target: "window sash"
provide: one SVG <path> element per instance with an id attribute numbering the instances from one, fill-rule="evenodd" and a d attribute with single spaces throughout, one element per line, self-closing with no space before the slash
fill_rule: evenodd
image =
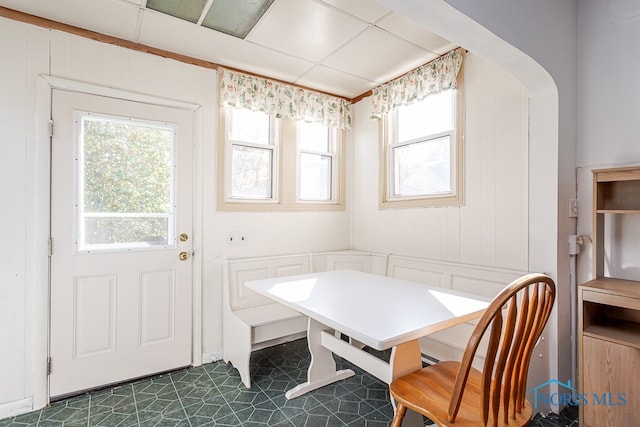
<path id="1" fill-rule="evenodd" d="M 230 168 L 228 198 L 235 201 L 247 200 L 248 201 L 272 201 L 277 200 L 275 192 L 275 185 L 277 165 L 277 152 L 276 147 L 254 144 L 231 142 L 229 152 L 230 158 L 229 162 Z M 235 183 L 234 179 L 236 170 L 233 167 L 234 162 L 233 157 L 236 152 L 235 147 L 238 147 L 248 149 L 255 151 L 265 151 L 268 155 L 269 166 L 268 179 L 268 184 L 267 193 L 264 197 L 238 194 L 234 194 L 234 189 Z"/>
<path id="2" fill-rule="evenodd" d="M 296 128 L 296 133 L 297 159 L 296 163 L 297 169 L 297 189 L 296 194 L 297 202 L 308 203 L 335 203 L 337 191 L 337 170 L 336 141 L 337 137 L 335 128 L 326 128 L 326 144 L 322 144 L 326 147 L 326 150 L 321 150 L 306 148 L 310 145 L 304 143 L 302 140 L 304 132 L 300 128 L 306 124 L 298 122 Z M 302 159 L 304 155 L 318 156 L 329 159 L 328 173 L 325 188 L 328 197 L 310 197 L 304 195 L 303 182 L 304 173 L 302 169 L 304 163 Z"/>
<path id="3" fill-rule="evenodd" d="M 279 121 L 272 116 L 269 116 L 269 137 L 268 144 L 250 142 L 238 140 L 232 138 L 233 132 L 233 107 L 226 107 L 225 116 L 225 160 L 224 171 L 225 169 L 224 183 L 225 201 L 240 203 L 277 203 L 279 195 L 278 192 L 278 178 L 279 162 L 278 149 Z M 233 158 L 235 147 L 242 147 L 254 150 L 263 150 L 268 152 L 270 160 L 269 183 L 268 197 L 253 197 L 249 195 L 234 195 L 233 189 L 234 185 L 234 177 Z M 256 112 L 256 114 L 265 114 L 260 112 Z"/>
<path id="4" fill-rule="evenodd" d="M 452 115 L 452 121 L 454 128 L 400 142 L 399 138 L 397 114 L 398 108 L 383 115 L 380 121 L 380 208 L 420 207 L 433 206 L 460 206 L 463 202 L 463 143 L 460 132 L 463 114 L 463 96 L 462 87 L 463 74 L 460 72 L 458 89 L 452 91 L 453 102 Z M 449 137 L 449 154 L 450 166 L 449 175 L 450 191 L 445 192 L 435 191 L 424 194 L 403 194 L 397 189 L 395 179 L 396 175 L 394 154 L 395 149 L 435 139 Z"/>
<path id="5" fill-rule="evenodd" d="M 399 200 L 418 199 L 427 197 L 450 196 L 455 194 L 456 174 L 457 176 L 456 166 L 456 162 L 452 159 L 456 159 L 455 131 L 451 131 L 430 135 L 427 137 L 414 139 L 414 140 L 389 145 L 387 157 L 388 161 L 387 167 L 389 171 L 388 178 L 389 178 L 387 200 Z M 409 194 L 406 192 L 402 193 L 399 189 L 400 185 L 399 180 L 400 171 L 396 167 L 396 157 L 397 149 L 400 149 L 417 145 L 441 140 L 446 138 L 448 139 L 448 146 L 449 189 L 445 191 L 435 191 L 423 193 Z"/>
<path id="6" fill-rule="evenodd" d="M 235 108 L 230 108 L 229 121 L 230 125 L 227 129 L 228 138 L 234 141 L 250 144 L 256 144 L 262 146 L 272 145 L 272 136 L 273 122 L 270 116 L 260 112 L 255 112 L 248 110 L 243 110 Z M 260 133 L 253 135 L 250 133 L 246 133 L 247 129 L 242 129 L 236 135 L 236 130 L 233 125 L 236 123 L 236 114 L 256 117 L 262 122 L 257 130 L 254 126 L 253 130 L 264 131 L 263 127 L 266 123 L 266 135 L 261 135 Z M 243 123 L 239 119 L 238 123 L 241 127 Z M 242 140 L 241 136 L 247 137 Z M 261 138 L 266 136 L 266 140 Z"/>
<path id="7" fill-rule="evenodd" d="M 298 202 L 335 202 L 336 188 L 336 157 L 334 153 L 320 152 L 315 151 L 301 150 L 298 154 L 298 159 L 297 198 Z M 327 170 L 328 168 L 327 180 L 324 187 L 328 196 L 329 197 L 321 197 L 305 196 L 303 186 L 303 173 L 302 168 L 304 163 L 302 159 L 303 155 L 314 156 L 329 160 Z"/>

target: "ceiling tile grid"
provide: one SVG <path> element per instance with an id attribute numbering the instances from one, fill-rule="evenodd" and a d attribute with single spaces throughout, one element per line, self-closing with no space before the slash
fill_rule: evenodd
<path id="1" fill-rule="evenodd" d="M 251 32 L 247 38 L 250 42 L 308 60 L 318 62 L 343 45 L 362 31 L 367 28 L 366 24 L 337 12 L 321 4 L 311 0 L 277 0 L 262 19 Z"/>
<path id="2" fill-rule="evenodd" d="M 358 88 L 357 92 L 359 94 L 369 90 L 378 85 L 378 83 L 345 73 L 320 64 L 314 66 L 300 78 L 293 82 L 303 86 L 315 88 L 322 91 L 349 98 L 353 98 L 354 87 Z"/>
<path id="3" fill-rule="evenodd" d="M 0 0 L 0 5 L 12 9 L 103 34 L 128 40 L 133 40 L 137 23 L 140 7 L 127 1 L 113 0 L 94 0 L 90 1 L 82 0 Z"/>
<path id="4" fill-rule="evenodd" d="M 324 61 L 326 65 L 366 79 L 382 83 L 436 57 L 434 53 L 425 50 L 415 45 L 372 26 L 350 42 L 335 52 Z"/>
<path id="5" fill-rule="evenodd" d="M 249 16 L 249 8 L 256 6 L 249 0 L 81 0 L 0 0 L 1 6 L 115 37 L 316 89 L 349 98 L 353 98 L 456 47 L 448 41 L 371 0 L 267 0 L 255 16 Z M 231 26 L 222 33 L 202 25 Z M 255 26 L 249 30 L 246 22 Z"/>
<path id="6" fill-rule="evenodd" d="M 371 0 L 321 0 L 318 2 L 328 5 L 333 6 L 351 15 L 370 23 L 374 23 L 384 16 L 390 13 L 388 9 Z"/>

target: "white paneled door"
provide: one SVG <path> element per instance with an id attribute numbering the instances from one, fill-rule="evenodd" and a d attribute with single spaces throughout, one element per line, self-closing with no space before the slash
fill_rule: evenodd
<path id="1" fill-rule="evenodd" d="M 51 359 L 50 396 L 57 397 L 191 364 L 192 298 L 192 178 L 193 112 L 179 109 L 54 89 L 52 100 L 54 131 L 52 144 L 51 236 L 52 240 L 51 283 L 50 355 Z"/>

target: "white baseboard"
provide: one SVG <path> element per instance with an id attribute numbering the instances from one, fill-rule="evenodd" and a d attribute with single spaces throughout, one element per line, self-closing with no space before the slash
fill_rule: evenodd
<path id="1" fill-rule="evenodd" d="M 222 354 L 223 353 L 220 352 L 216 353 L 203 353 L 202 356 L 202 362 L 203 364 L 207 363 L 211 363 L 222 359 Z"/>
<path id="2" fill-rule="evenodd" d="M 30 398 L 4 403 L 0 403 L 0 419 L 11 417 L 23 414 L 29 412 L 33 411 L 33 397 L 28 397 Z"/>

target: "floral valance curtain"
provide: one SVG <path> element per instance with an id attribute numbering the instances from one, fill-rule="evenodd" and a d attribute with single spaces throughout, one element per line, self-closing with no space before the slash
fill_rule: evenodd
<path id="1" fill-rule="evenodd" d="M 265 78 L 237 72 L 219 67 L 218 71 L 219 77 L 219 97 L 221 105 L 228 105 L 238 108 L 244 108 L 276 115 L 276 117 L 290 118 L 310 122 L 318 122 L 328 126 L 344 129 L 349 129 L 351 125 L 350 103 L 346 100 L 278 82 Z"/>
<path id="2" fill-rule="evenodd" d="M 457 88 L 457 76 L 464 58 L 465 49 L 459 48 L 449 52 L 438 58 L 426 64 L 421 66 L 398 78 L 373 89 L 372 94 L 372 118 L 379 118 L 385 113 L 397 107 L 419 101 L 432 94 L 436 94 L 444 90 Z"/>

